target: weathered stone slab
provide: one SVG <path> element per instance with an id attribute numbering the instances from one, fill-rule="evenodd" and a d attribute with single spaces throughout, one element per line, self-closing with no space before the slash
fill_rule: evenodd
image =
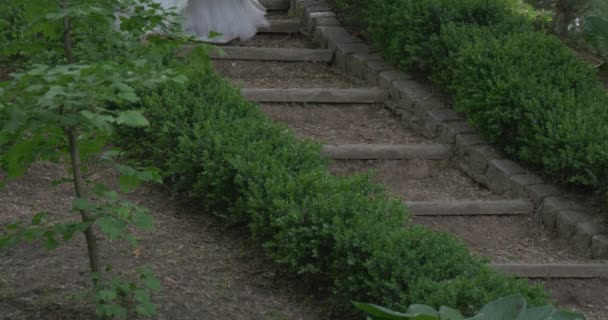
<path id="1" fill-rule="evenodd" d="M 265 33 L 300 33 L 301 24 L 299 19 L 280 19 L 276 20 L 269 20 L 270 24 L 269 28 L 261 28 L 258 32 Z"/>
<path id="2" fill-rule="evenodd" d="M 528 173 L 525 169 L 512 160 L 504 159 L 495 159 L 490 161 L 488 165 L 488 169 L 486 173 L 486 184 L 495 192 L 499 194 L 504 194 L 509 191 L 511 186 L 510 181 L 511 176 L 521 174 Z"/>
<path id="3" fill-rule="evenodd" d="M 496 264 L 490 265 L 495 269 L 518 277 L 525 278 L 552 279 L 583 279 L 604 278 L 608 278 L 608 264 L 601 264 L 596 264 Z"/>
<path id="4" fill-rule="evenodd" d="M 426 160 L 432 160 L 449 159 L 454 155 L 451 146 L 427 144 L 405 145 L 383 144 L 349 144 L 336 146 L 326 145 L 323 149 L 323 153 L 331 159 L 342 160 L 411 160 L 415 159 Z"/>
<path id="5" fill-rule="evenodd" d="M 526 185 L 525 192 L 528 198 L 532 200 L 537 207 L 541 205 L 541 204 L 547 197 L 560 195 L 561 193 L 554 185 L 546 184 L 541 184 L 537 185 L 533 185 L 527 186 Z"/>
<path id="6" fill-rule="evenodd" d="M 269 48 L 247 47 L 222 47 L 222 52 L 214 50 L 210 53 L 211 59 L 236 60 L 276 61 L 299 62 L 332 62 L 334 54 L 332 50 L 322 49 L 283 48 Z"/>
<path id="7" fill-rule="evenodd" d="M 352 75 L 361 80 L 365 80 L 366 74 L 368 72 L 367 68 L 367 64 L 371 61 L 382 61 L 381 56 L 377 54 L 363 53 L 356 53 L 349 55 L 346 59 L 346 69 L 348 73 Z"/>
<path id="8" fill-rule="evenodd" d="M 558 211 L 556 218 L 556 228 L 559 235 L 564 238 L 568 239 L 573 238 L 577 231 L 577 225 L 590 221 L 592 221 L 591 217 L 581 212 L 572 211 L 565 209 Z"/>
<path id="9" fill-rule="evenodd" d="M 487 145 L 480 145 L 469 148 L 465 158 L 465 162 L 470 169 L 479 174 L 485 175 L 487 170 L 489 161 L 496 159 L 504 159 L 504 155 L 499 151 L 491 146 Z"/>
<path id="10" fill-rule="evenodd" d="M 340 23 L 333 12 L 316 12 L 309 15 L 305 21 L 305 33 L 310 34 L 314 33 L 316 27 L 323 26 L 327 26 L 338 27 L 342 25 Z"/>
<path id="11" fill-rule="evenodd" d="M 480 136 L 476 134 L 466 133 L 462 134 L 457 134 L 455 141 L 456 145 L 458 154 L 461 156 L 465 155 L 470 147 L 477 145 L 487 145 L 487 141 L 486 141 Z"/>
<path id="12" fill-rule="evenodd" d="M 463 134 L 474 133 L 474 129 L 464 120 L 463 121 L 445 122 L 441 122 L 438 129 L 438 136 L 439 140 L 443 143 L 447 143 L 451 144 L 455 143 L 456 135 Z M 440 108 L 444 105 L 439 101 L 433 105 L 435 108 Z"/>
<path id="13" fill-rule="evenodd" d="M 539 185 L 545 183 L 539 176 L 529 173 L 525 173 L 523 174 L 518 174 L 514 175 L 509 178 L 509 188 L 507 192 L 512 196 L 521 197 L 526 197 L 526 187 L 534 185 Z"/>
<path id="14" fill-rule="evenodd" d="M 290 7 L 290 1 L 288 0 L 260 0 L 260 4 L 261 4 L 268 10 L 288 10 Z"/>
<path id="15" fill-rule="evenodd" d="M 573 234 L 572 238 L 572 242 L 579 250 L 579 252 L 586 253 L 590 253 L 593 257 L 592 246 L 593 238 L 597 235 L 605 234 L 608 233 L 608 229 L 606 226 L 595 223 L 587 222 L 582 222 L 575 225 Z"/>
<path id="16" fill-rule="evenodd" d="M 368 54 L 370 50 L 368 46 L 362 43 L 338 43 L 334 49 L 329 44 L 330 48 L 335 51 L 335 55 L 334 66 L 342 72 L 347 72 L 347 60 L 349 56 L 356 53 L 361 54 Z"/>
<path id="17" fill-rule="evenodd" d="M 383 61 L 368 61 L 364 79 L 371 84 L 375 85 L 379 83 L 379 74 L 384 71 L 395 70 L 392 66 Z"/>
<path id="18" fill-rule="evenodd" d="M 386 95 L 383 91 L 376 89 L 325 89 L 319 88 L 301 89 L 242 89 L 241 91 L 244 98 L 251 101 L 262 102 L 291 102 L 314 103 L 348 103 L 359 104 L 376 103 L 384 101 Z"/>
<path id="19" fill-rule="evenodd" d="M 434 138 L 438 135 L 439 129 L 444 122 L 455 121 L 462 121 L 463 119 L 460 115 L 451 109 L 444 108 L 446 109 L 438 109 L 427 111 L 424 121 L 424 132 L 425 136 Z"/>
<path id="20" fill-rule="evenodd" d="M 510 199 L 506 200 L 461 200 L 449 201 L 443 200 L 406 202 L 407 207 L 411 213 L 417 216 L 477 216 L 500 215 L 530 215 L 533 211 L 532 203 L 526 199 Z"/>
<path id="21" fill-rule="evenodd" d="M 592 253 L 592 257 L 595 259 L 608 259 L 608 234 L 597 234 L 599 235 L 595 235 L 592 239 L 592 247 L 591 245 Z"/>
<path id="22" fill-rule="evenodd" d="M 392 69 L 394 70 L 389 70 L 378 73 L 378 84 L 383 88 L 387 90 L 391 90 L 393 82 L 400 80 L 408 80 L 412 78 L 412 76 L 400 70 Z M 398 94 L 393 94 L 393 98 L 398 101 L 401 97 L 400 93 Z M 410 84 L 408 83 L 404 83 L 405 85 Z"/>
<path id="23" fill-rule="evenodd" d="M 351 35 L 347 30 L 342 27 L 328 26 L 318 26 L 315 31 L 315 35 L 313 40 L 321 46 L 326 48 L 330 47 L 335 48 L 336 44 L 343 43 L 362 43 L 361 40 Z"/>
<path id="24" fill-rule="evenodd" d="M 304 6 L 303 8 L 303 12 L 304 16 L 311 16 L 309 15 L 313 13 L 326 12 L 332 12 L 331 8 L 328 4 L 320 2 L 314 5 Z"/>
<path id="25" fill-rule="evenodd" d="M 544 225 L 550 230 L 557 229 L 560 233 L 560 235 L 567 236 L 571 235 L 574 230 L 577 223 L 587 222 L 584 214 L 585 208 L 561 196 L 550 196 L 545 198 L 540 207 L 539 210 Z"/>

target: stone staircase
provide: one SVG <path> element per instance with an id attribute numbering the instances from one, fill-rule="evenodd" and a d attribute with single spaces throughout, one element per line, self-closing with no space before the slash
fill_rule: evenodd
<path id="1" fill-rule="evenodd" d="M 420 122 L 428 113 L 406 117 L 392 113 L 387 96 L 400 94 L 382 89 L 388 87 L 406 90 L 414 85 L 410 77 L 395 71 L 359 40 L 340 28 L 335 16 L 325 8 L 307 7 L 308 22 L 288 15 L 289 0 L 265 0 L 272 24 L 252 40 L 254 44 L 265 43 L 266 47 L 257 47 L 247 43 L 234 47 L 222 47 L 223 53 L 212 54 L 216 69 L 242 88 L 245 99 L 258 102 L 271 119 L 287 124 L 300 138 L 309 138 L 324 144 L 323 153 L 334 161 L 331 168 L 332 174 L 345 175 L 375 169 L 376 179 L 406 203 L 412 216 L 410 223 L 422 224 L 434 230 L 452 233 L 463 240 L 476 255 L 489 256 L 493 268 L 516 276 L 544 281 L 549 288 L 559 292 L 554 297 L 567 304 L 582 295 L 580 289 L 601 293 L 595 302 L 580 301 L 580 307 L 588 312 L 590 319 L 608 319 L 608 313 L 597 316 L 608 304 L 608 265 L 577 252 L 576 247 L 557 239 L 539 223 L 534 211 L 537 206 L 531 199 L 494 193 L 463 172 L 459 163 L 459 145 L 468 142 L 445 138 L 468 132 L 467 128 L 458 122 L 448 127 L 433 127 L 430 120 L 423 129 L 436 132 L 436 140 L 420 133 Z M 458 119 L 450 109 L 430 113 L 438 121 Z M 356 77 L 346 76 L 346 68 L 355 73 Z M 592 306 L 604 303 L 600 310 Z M 356 68 L 366 62 L 366 68 Z M 330 41 L 338 38 L 344 41 Z"/>

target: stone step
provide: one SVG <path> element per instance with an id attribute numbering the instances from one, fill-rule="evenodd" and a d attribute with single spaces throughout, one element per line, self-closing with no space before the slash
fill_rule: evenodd
<path id="1" fill-rule="evenodd" d="M 334 52 L 328 49 L 315 49 L 293 48 L 273 48 L 251 47 L 235 47 L 226 46 L 218 48 L 221 50 L 212 50 L 209 56 L 213 59 L 242 60 L 271 61 L 300 62 L 330 62 L 333 60 Z"/>
<path id="2" fill-rule="evenodd" d="M 507 199 L 503 200 L 444 200 L 422 201 L 406 201 L 409 210 L 413 215 L 420 216 L 478 216 L 501 215 L 527 215 L 533 213 L 533 206 L 531 202 L 526 199 Z"/>
<path id="3" fill-rule="evenodd" d="M 383 102 L 387 96 L 384 91 L 377 89 L 368 89 L 364 88 L 354 89 L 331 89 L 315 88 L 263 89 L 243 88 L 241 92 L 244 98 L 251 101 L 260 102 L 282 102 L 305 103 L 339 103 L 366 104 Z"/>
<path id="4" fill-rule="evenodd" d="M 270 25 L 268 28 L 261 28 L 258 32 L 265 33 L 300 33 L 301 28 L 300 19 L 269 19 Z"/>
<path id="5" fill-rule="evenodd" d="M 290 1 L 288 0 L 260 0 L 260 3 L 268 10 L 286 10 L 290 9 Z"/>
<path id="6" fill-rule="evenodd" d="M 522 278 L 539 279 L 592 279 L 597 278 L 608 279 L 608 264 L 602 264 L 598 263 L 594 264 L 559 264 L 491 264 L 493 268 L 502 272 Z"/>
<path id="7" fill-rule="evenodd" d="M 347 144 L 343 145 L 325 145 L 322 150 L 323 155 L 335 160 L 435 160 L 448 159 L 453 156 L 453 150 L 449 145 L 426 144 L 413 144 L 409 145 L 387 144 Z"/>

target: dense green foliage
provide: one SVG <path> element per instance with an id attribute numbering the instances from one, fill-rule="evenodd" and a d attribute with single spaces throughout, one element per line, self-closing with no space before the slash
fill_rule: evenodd
<path id="1" fill-rule="evenodd" d="M 594 69 L 576 58 L 569 48 L 554 37 L 533 29 L 532 13 L 516 1 L 490 0 L 396 0 L 384 1 L 336 0 L 337 5 L 353 18 L 362 20 L 366 34 L 390 61 L 408 70 L 415 68 L 424 71 L 455 96 L 455 109 L 465 114 L 481 134 L 504 148 L 507 153 L 539 168 L 559 181 L 570 182 L 605 194 L 608 182 L 608 95 L 601 85 Z"/>
<path id="2" fill-rule="evenodd" d="M 110 110 L 109 105 L 131 105 L 139 101 L 135 88 L 150 88 L 162 82 L 183 82 L 187 79 L 180 71 L 180 64 L 166 61 L 175 48 L 187 41 L 174 21 L 175 14 L 166 11 L 150 0 L 30 0 L 0 2 L 0 68 L 8 59 L 12 64 L 9 69 L 17 69 L 10 79 L 0 82 L 0 167 L 3 180 L 21 176 L 34 161 L 65 161 L 70 163 L 70 178 L 54 182 L 59 185 L 69 182 L 73 185 L 73 202 L 70 211 L 78 221 L 53 221 L 51 213 L 39 212 L 28 221 L 13 221 L 0 226 L 0 249 L 24 242 L 41 242 L 48 249 L 53 249 L 72 239 L 76 233 L 84 233 L 92 283 L 88 296 L 95 302 L 97 317 L 102 318 L 131 318 L 136 315 L 151 316 L 156 312 L 149 293 L 160 290 L 160 283 L 148 268 L 140 268 L 128 276 L 121 270 L 113 270 L 109 261 L 102 261 L 96 235 L 99 231 L 107 239 L 128 241 L 134 248 L 139 245 L 133 229 L 153 230 L 154 221 L 148 211 L 121 197 L 117 191 L 101 182 L 85 180 L 84 172 L 90 159 L 103 160 L 114 166 L 119 174 L 118 183 L 122 191 L 128 192 L 144 182 L 160 182 L 161 177 L 157 169 L 124 162 L 123 153 L 116 149 L 108 150 L 104 148 L 117 127 L 143 127 L 149 124 L 140 111 L 132 109 Z M 172 37 L 154 36 L 145 44 L 140 40 L 151 31 L 161 32 Z M 121 18 L 121 26 L 117 28 L 115 12 L 127 9 L 130 14 Z"/>
<path id="3" fill-rule="evenodd" d="M 585 320 L 584 316 L 580 314 L 556 310 L 553 306 L 549 305 L 529 308 L 524 297 L 517 295 L 513 295 L 490 302 L 482 308 L 476 316 L 466 319 L 471 320 L 494 320 L 498 319 L 507 320 Z M 457 310 L 443 306 L 437 310 L 429 306 L 423 305 L 411 305 L 406 313 L 394 311 L 377 305 L 361 303 L 354 303 L 356 307 L 367 314 L 369 320 L 465 320 L 465 317 Z"/>
<path id="4" fill-rule="evenodd" d="M 285 128 L 267 120 L 256 105 L 243 101 L 238 92 L 210 71 L 202 70 L 192 77 L 189 86 L 169 85 L 146 95 L 141 107 L 151 124 L 149 128 L 123 132 L 125 146 L 141 159 L 161 167 L 176 191 L 198 201 L 208 210 L 224 216 L 230 221 L 247 225 L 256 239 L 263 245 L 269 257 L 288 272 L 331 294 L 334 311 L 350 309 L 350 300 L 372 301 L 393 307 L 404 307 L 414 302 L 453 306 L 469 314 L 494 298 L 520 292 L 535 304 L 543 303 L 545 294 L 541 288 L 528 286 L 525 282 L 504 277 L 471 256 L 462 243 L 447 234 L 435 233 L 420 227 L 405 227 L 407 215 L 401 202 L 390 198 L 385 191 L 366 176 L 339 178 L 328 175 L 326 161 L 320 156 L 319 145 L 305 141 L 299 141 Z"/>

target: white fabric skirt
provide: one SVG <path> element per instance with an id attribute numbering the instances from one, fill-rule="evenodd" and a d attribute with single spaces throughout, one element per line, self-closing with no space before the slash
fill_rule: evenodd
<path id="1" fill-rule="evenodd" d="M 173 8 L 183 15 L 184 19 L 184 29 L 197 36 L 200 40 L 209 42 L 220 43 L 225 43 L 237 39 L 244 41 L 250 39 L 256 35 L 258 28 L 266 27 L 270 24 L 265 17 L 266 13 L 266 9 L 256 0 L 156 0 L 166 8 Z M 214 37 L 210 37 L 211 34 L 220 34 Z"/>

